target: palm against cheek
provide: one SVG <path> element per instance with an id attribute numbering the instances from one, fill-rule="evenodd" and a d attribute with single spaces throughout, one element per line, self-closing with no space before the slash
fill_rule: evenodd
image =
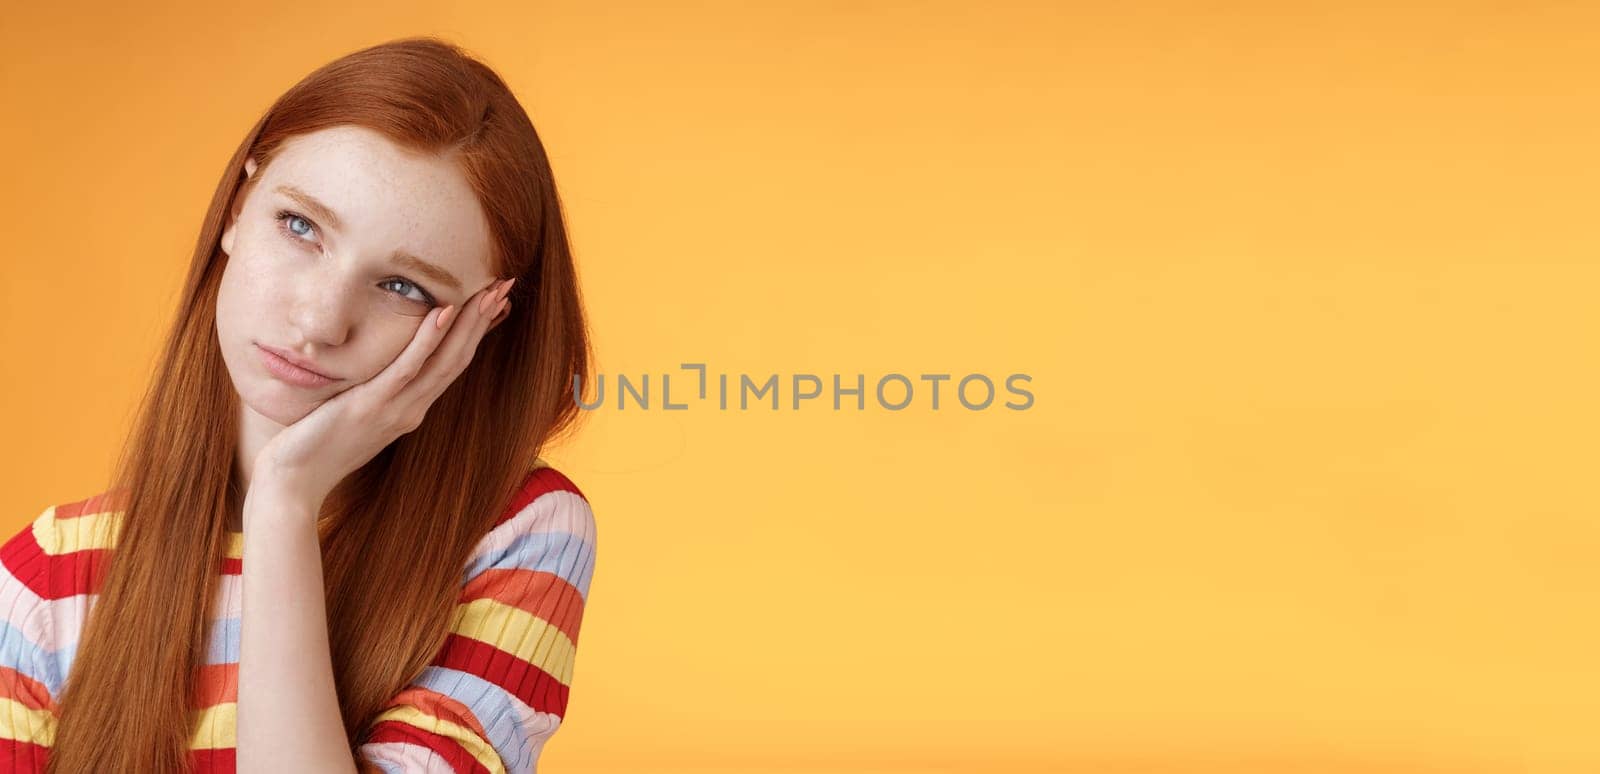
<path id="1" fill-rule="evenodd" d="M 373 458 L 391 442 L 420 425 L 428 408 L 468 366 L 482 337 L 510 306 L 503 300 L 512 283 L 496 283 L 474 295 L 440 330 L 437 320 L 445 310 L 437 308 L 425 317 L 405 349 L 379 374 L 328 399 L 298 421 L 283 429 L 264 447 L 257 463 L 258 473 L 283 476 L 308 497 L 323 498 L 340 480 Z"/>

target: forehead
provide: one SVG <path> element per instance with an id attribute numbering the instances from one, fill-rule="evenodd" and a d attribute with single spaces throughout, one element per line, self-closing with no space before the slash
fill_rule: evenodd
<path id="1" fill-rule="evenodd" d="M 274 201 L 291 201 L 276 188 L 290 185 L 321 201 L 338 216 L 342 229 L 334 229 L 333 224 L 319 223 L 329 241 L 347 249 L 385 256 L 398 249 L 446 267 L 466 284 L 468 293 L 493 278 L 489 259 L 492 242 L 485 214 L 464 173 L 455 160 L 409 151 L 373 130 L 342 125 L 291 138 L 282 145 L 254 191 Z"/>

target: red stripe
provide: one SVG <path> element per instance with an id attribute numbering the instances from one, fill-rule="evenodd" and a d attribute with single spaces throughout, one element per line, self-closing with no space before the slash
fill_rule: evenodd
<path id="1" fill-rule="evenodd" d="M 535 710 L 564 716 L 570 689 L 549 673 L 510 653 L 476 639 L 451 633 L 432 664 L 468 673 L 491 682 L 517 697 Z"/>
<path id="2" fill-rule="evenodd" d="M 576 644 L 582 620 L 584 601 L 578 590 L 559 575 L 545 571 L 537 571 L 521 568 L 496 568 L 485 570 L 470 580 L 463 588 L 461 599 L 464 604 L 478 599 L 492 599 L 526 611 L 554 625 Z"/>
<path id="3" fill-rule="evenodd" d="M 190 760 L 193 774 L 236 774 L 237 752 L 235 748 L 207 748 L 190 750 Z"/>
<path id="4" fill-rule="evenodd" d="M 239 663 L 235 662 L 202 664 L 195 670 L 192 706 L 202 709 L 209 708 L 224 703 L 237 702 Z"/>
<path id="5" fill-rule="evenodd" d="M 70 519 L 104 512 L 125 511 L 127 500 L 122 490 L 114 490 L 94 494 L 88 497 L 74 501 L 57 505 L 55 509 L 55 518 L 60 519 Z"/>
<path id="6" fill-rule="evenodd" d="M 58 556 L 51 564 L 46 590 L 40 596 L 46 599 L 60 599 L 81 594 L 98 593 L 111 560 L 113 548 L 93 548 L 80 550 Z"/>
<path id="7" fill-rule="evenodd" d="M 50 748 L 41 745 L 8 739 L 0 739 L 0 770 L 7 772 L 30 772 L 34 774 L 43 774 L 46 770 L 50 754 Z"/>
<path id="8" fill-rule="evenodd" d="M 523 484 L 507 508 L 496 521 L 496 526 L 511 519 L 539 496 L 552 491 L 567 491 L 587 500 L 577 486 L 563 474 L 551 467 L 537 468 L 528 474 Z"/>
<path id="9" fill-rule="evenodd" d="M 38 595 L 44 598 L 46 589 L 44 583 L 49 576 L 50 565 L 55 564 L 38 543 L 33 534 L 33 523 L 30 522 L 0 546 L 0 563 L 4 564 L 7 571 Z"/>
<path id="10" fill-rule="evenodd" d="M 58 709 L 49 694 L 48 688 L 40 681 L 22 672 L 10 667 L 0 667 L 0 697 L 9 698 L 32 710 L 45 709 L 53 713 Z"/>
<path id="11" fill-rule="evenodd" d="M 0 547 L 0 558 L 12 575 L 45 600 L 53 600 L 98 591 L 98 583 L 103 580 L 103 571 L 109 564 L 111 548 L 83 549 L 55 556 L 49 555 L 35 539 L 32 522 Z"/>
<path id="12" fill-rule="evenodd" d="M 412 707 L 424 713 L 468 729 L 479 738 L 487 739 L 488 734 L 478 719 L 466 705 L 450 696 L 421 686 L 413 686 L 403 690 L 391 700 L 391 704 Z"/>
<path id="13" fill-rule="evenodd" d="M 364 743 L 400 742 L 422 746 L 437 754 L 458 774 L 487 774 L 488 770 L 471 755 L 467 750 L 451 739 L 396 720 L 386 720 L 375 724 L 371 733 L 365 738 Z"/>

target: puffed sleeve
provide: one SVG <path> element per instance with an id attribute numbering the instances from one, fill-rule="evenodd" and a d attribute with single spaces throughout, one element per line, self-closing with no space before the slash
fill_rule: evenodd
<path id="1" fill-rule="evenodd" d="M 588 502 L 572 482 L 553 468 L 541 467 L 532 472 L 499 523 L 483 538 L 465 569 L 463 590 L 451 621 L 448 637 L 436 658 L 382 710 L 357 749 L 360 770 L 390 774 L 450 774 L 469 772 L 535 773 L 542 748 L 563 720 L 573 677 L 575 650 L 595 560 L 595 521 Z"/>
<path id="2" fill-rule="evenodd" d="M 62 687 L 62 676 L 55 650 L 50 608 L 46 595 L 50 557 L 34 532 L 53 523 L 53 509 L 48 509 L 0 546 L 0 611 L 6 616 L 0 623 L 0 772 L 45 772 L 57 724 L 56 698 Z"/>

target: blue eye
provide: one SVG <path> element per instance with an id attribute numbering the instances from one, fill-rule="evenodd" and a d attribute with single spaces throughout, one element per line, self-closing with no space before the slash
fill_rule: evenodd
<path id="1" fill-rule="evenodd" d="M 279 210 L 274 216 L 279 228 L 290 240 L 305 243 L 313 240 L 305 238 L 316 230 L 316 225 L 308 219 L 291 210 Z M 397 292 L 401 297 L 427 305 L 431 308 L 438 304 L 433 296 L 422 286 L 405 279 L 396 277 L 385 280 L 381 284 L 386 285 L 397 283 L 414 290 L 421 297 L 414 297 L 408 292 Z M 297 230 L 295 223 L 303 225 L 304 230 Z"/>
<path id="2" fill-rule="evenodd" d="M 384 285 L 395 283 L 414 289 L 421 297 L 411 299 L 428 305 L 430 308 L 436 304 L 433 298 L 425 289 L 418 285 L 402 278 L 393 278 L 383 281 Z M 400 295 L 410 298 L 406 293 Z"/>
<path id="3" fill-rule="evenodd" d="M 281 228 L 297 239 L 304 241 L 303 237 L 307 236 L 315 229 L 315 225 L 305 218 L 290 210 L 279 210 L 275 217 Z M 304 224 L 306 230 L 302 232 L 295 229 L 291 224 L 295 221 Z"/>

